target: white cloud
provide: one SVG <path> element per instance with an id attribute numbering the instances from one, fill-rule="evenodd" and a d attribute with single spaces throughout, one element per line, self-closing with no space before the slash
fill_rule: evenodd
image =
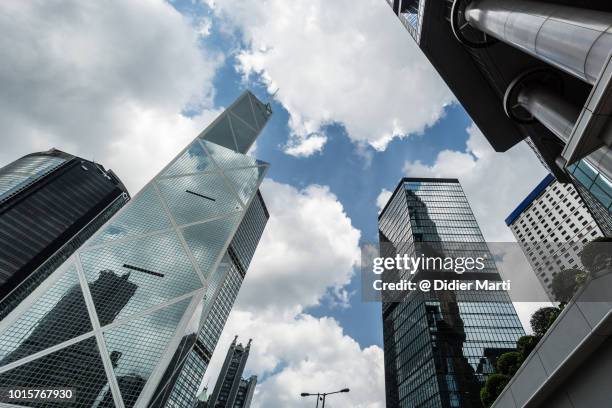
<path id="1" fill-rule="evenodd" d="M 327 186 L 312 185 L 300 190 L 289 185 L 266 180 L 261 188 L 271 215 L 242 289 L 240 296 L 242 303 L 249 306 L 249 310 L 271 310 L 295 313 L 305 307 L 318 304 L 321 297 L 331 288 L 339 289 L 349 283 L 353 273 L 353 267 L 358 264 L 360 257 L 358 243 L 361 233 L 354 228 L 340 203 Z"/>
<path id="2" fill-rule="evenodd" d="M 247 366 L 247 372 L 266 378 L 257 386 L 253 407 L 258 408 L 312 407 L 315 402 L 312 398 L 300 398 L 300 392 L 334 391 L 348 387 L 351 391 L 347 394 L 343 394 L 331 397 L 326 402 L 326 406 L 338 408 L 384 408 L 384 384 L 383 351 L 377 346 L 362 348 L 350 337 L 344 334 L 337 321 L 330 318 L 316 318 L 306 314 L 299 314 L 289 317 L 276 317 L 240 310 L 232 313 L 213 359 L 205 381 L 209 379 L 211 371 L 218 372 L 223 356 L 234 334 L 238 334 L 241 341 L 246 341 L 250 336 L 254 338 Z"/>
<path id="3" fill-rule="evenodd" d="M 292 140 L 285 148 L 285 153 L 298 157 L 307 157 L 313 154 L 321 151 L 327 141 L 327 137 L 324 135 L 314 133 L 307 136 L 299 138 L 299 140 Z"/>
<path id="4" fill-rule="evenodd" d="M 384 375 L 382 350 L 376 346 L 361 348 L 355 340 L 345 334 L 337 321 L 328 317 L 316 318 L 303 311 L 306 307 L 318 304 L 327 296 L 340 293 L 340 302 L 346 302 L 346 294 L 342 288 L 349 282 L 360 257 L 358 244 L 360 233 L 352 225 L 342 206 L 326 186 L 310 185 L 300 190 L 288 185 L 266 180 L 261 188 L 271 216 L 253 261 L 206 375 L 205 382 L 213 386 L 229 343 L 235 334 L 240 335 L 242 341 L 253 338 L 253 345 L 246 371 L 258 375 L 261 381 L 256 390 L 254 407 L 310 407 L 314 401 L 298 397 L 301 392 L 350 387 L 352 392 L 328 400 L 329 407 L 355 407 L 382 408 L 384 399 Z"/>
<path id="5" fill-rule="evenodd" d="M 393 193 L 393 192 L 383 188 L 377 197 L 376 202 L 377 208 L 378 206 L 379 213 L 381 212 L 391 197 Z"/>
<path id="6" fill-rule="evenodd" d="M 464 190 L 485 237 L 489 241 L 514 241 L 511 231 L 505 224 L 504 220 L 510 213 L 542 179 L 546 175 L 546 171 L 526 143 L 521 143 L 504 153 L 495 152 L 477 127 L 473 125 L 466 129 L 470 135 L 464 152 L 448 150 L 441 151 L 432 165 L 426 165 L 419 161 L 405 162 L 404 171 L 407 175 L 417 177 L 445 177 L 458 178 Z"/>
<path id="7" fill-rule="evenodd" d="M 452 95 L 385 2 L 378 0 L 334 0 L 295 0 L 289 8 L 285 0 L 258 1 L 208 0 L 211 6 L 228 30 L 235 30 L 241 34 L 248 47 L 238 54 L 239 68 L 246 76 L 258 74 L 271 93 L 279 90 L 276 97 L 290 113 L 289 125 L 292 133 L 284 151 L 295 156 L 308 156 L 321 150 L 326 141 L 324 129 L 326 124 L 341 123 L 346 129 L 349 137 L 359 145 L 368 145 L 382 151 L 394 137 L 420 132 L 437 121 L 443 114 L 443 107 L 452 101 Z"/>
<path id="8" fill-rule="evenodd" d="M 27 2 L 8 0 L 0 3 L 0 52 L 2 59 L 0 66 L 0 140 L 3 146 L 0 156 L 1 166 L 25 154 L 55 147 L 113 168 L 133 193 L 149 179 L 193 137 L 217 113 L 211 111 L 214 92 L 212 79 L 223 58 L 200 47 L 198 30 L 165 1 L 113 1 L 98 3 L 72 0 Z M 190 119 L 180 113 L 186 107 L 202 111 L 201 115 Z"/>

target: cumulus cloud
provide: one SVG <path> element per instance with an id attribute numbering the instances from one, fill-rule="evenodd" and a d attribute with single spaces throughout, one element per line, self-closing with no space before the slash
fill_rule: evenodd
<path id="1" fill-rule="evenodd" d="M 379 213 L 381 212 L 391 197 L 393 193 L 393 192 L 383 188 L 377 197 L 376 202 L 377 208 L 378 206 Z"/>
<path id="2" fill-rule="evenodd" d="M 224 354 L 234 333 L 239 335 L 242 341 L 246 341 L 250 336 L 254 339 L 246 370 L 265 379 L 257 386 L 253 406 L 257 408 L 311 407 L 315 403 L 312 399 L 300 398 L 300 392 L 334 391 L 347 387 L 351 390 L 349 394 L 342 394 L 329 399 L 325 406 L 353 408 L 384 408 L 384 375 L 383 350 L 376 346 L 362 348 L 350 337 L 344 334 L 337 321 L 327 317 L 317 318 L 301 313 L 291 317 L 282 317 L 264 316 L 243 310 L 232 313 L 207 374 L 207 380 L 211 372 L 218 372 Z"/>
<path id="3" fill-rule="evenodd" d="M 498 153 L 493 150 L 479 129 L 473 124 L 467 130 L 469 136 L 465 151 L 444 150 L 439 153 L 434 163 L 430 165 L 417 161 L 405 162 L 404 171 L 407 175 L 417 177 L 445 177 L 458 178 L 464 190 L 485 237 L 489 241 L 515 241 L 504 221 L 509 214 L 546 175 L 546 171 L 532 151 L 525 143 L 521 143 L 504 153 Z"/>
<path id="4" fill-rule="evenodd" d="M 289 185 L 267 180 L 262 184 L 262 191 L 271 215 L 244 284 L 240 297 L 243 304 L 248 305 L 249 310 L 269 310 L 295 313 L 308 306 L 316 305 L 329 288 L 340 289 L 350 282 L 353 272 L 353 267 L 358 264 L 360 256 L 358 244 L 361 233 L 352 226 L 351 222 L 337 198 L 326 186 L 310 185 L 300 190 Z"/>
<path id="5" fill-rule="evenodd" d="M 329 317 L 315 318 L 304 310 L 309 306 L 316 305 L 331 293 L 342 293 L 342 287 L 349 283 L 360 257 L 358 244 L 360 232 L 353 227 L 341 204 L 326 186 L 312 185 L 299 189 L 267 179 L 261 188 L 271 216 L 239 295 L 207 372 L 205 382 L 214 383 L 230 341 L 236 333 L 246 342 L 249 337 L 254 339 L 246 370 L 259 376 L 261 383 L 256 390 L 254 407 L 310 406 L 315 401 L 299 398 L 300 392 L 349 387 L 352 391 L 329 401 L 329 406 L 382 408 L 384 399 L 384 375 L 382 350 L 376 346 L 361 348 L 355 340 L 345 334 L 337 321 Z M 345 292 L 340 300 L 346 301 Z"/>
<path id="6" fill-rule="evenodd" d="M 4 147 L 0 153 L 0 166 L 25 154 L 54 147 L 112 167 L 133 192 L 149 179 L 214 117 L 212 79 L 223 58 L 201 47 L 202 25 L 195 26 L 164 1 L 112 1 L 101 3 L 61 0 L 28 2 L 9 0 L 0 4 L 0 52 L 3 61 L 0 65 L 0 141 Z M 180 114 L 185 109 L 202 113 L 190 118 Z"/>
<path id="7" fill-rule="evenodd" d="M 378 0 L 364 0 L 357 3 L 350 0 L 299 0 L 291 2 L 290 8 L 284 0 L 258 1 L 207 0 L 228 30 L 233 30 L 241 34 L 247 47 L 238 54 L 238 68 L 247 78 L 253 74 L 262 80 L 270 93 L 278 91 L 276 97 L 289 112 L 291 135 L 285 147 L 285 152 L 295 156 L 308 156 L 321 150 L 327 140 L 324 129 L 326 124 L 337 123 L 344 125 L 349 137 L 360 146 L 368 145 L 378 150 L 384 150 L 392 138 L 420 132 L 437 121 L 443 114 L 443 108 L 453 100 L 449 91 L 385 2 Z"/>

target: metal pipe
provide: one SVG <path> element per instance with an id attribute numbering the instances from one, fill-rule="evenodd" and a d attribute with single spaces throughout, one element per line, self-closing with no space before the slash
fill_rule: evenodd
<path id="1" fill-rule="evenodd" d="M 534 1 L 516 0 L 512 1 L 502 0 L 474 0 L 465 8 L 465 18 L 469 25 L 507 44 L 517 48 L 590 84 L 595 84 L 612 50 L 612 13 Z"/>
<path id="2" fill-rule="evenodd" d="M 568 102 L 560 96 L 544 86 L 533 86 L 531 87 L 525 87 L 518 95 L 518 103 L 536 119 L 557 136 L 565 143 L 568 141 L 578 117 L 581 109 Z"/>

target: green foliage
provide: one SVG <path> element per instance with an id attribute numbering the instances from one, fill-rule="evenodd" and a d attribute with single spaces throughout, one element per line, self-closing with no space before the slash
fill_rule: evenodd
<path id="1" fill-rule="evenodd" d="M 514 375 L 522 363 L 523 359 L 521 353 L 517 352 L 508 352 L 503 354 L 497 359 L 496 368 L 498 373 L 503 374 L 510 376 L 510 377 Z"/>
<path id="2" fill-rule="evenodd" d="M 528 357 L 538 343 L 538 338 L 535 336 L 527 335 L 519 338 L 517 342 L 517 350 L 520 354 L 523 361 Z"/>
<path id="3" fill-rule="evenodd" d="M 576 282 L 578 286 L 580 286 L 584 284 L 586 282 L 588 274 L 587 272 L 581 271 L 580 273 L 576 275 Z"/>
<path id="4" fill-rule="evenodd" d="M 481 401 L 484 406 L 488 408 L 495 400 L 501 393 L 506 385 L 507 385 L 511 378 L 510 376 L 503 374 L 491 374 L 488 378 L 483 388 L 481 389 L 480 394 Z"/>
<path id="5" fill-rule="evenodd" d="M 602 244 L 612 242 L 612 238 L 608 237 L 599 237 L 587 244 L 584 248 L 580 255 L 581 261 L 584 266 L 591 274 L 595 275 L 603 268 L 607 268 L 609 261 L 609 246 Z"/>
<path id="6" fill-rule="evenodd" d="M 578 289 L 580 285 L 577 278 L 585 273 L 578 269 L 564 269 L 555 274 L 551 284 L 552 293 L 557 301 L 565 304 L 571 299 Z"/>
<path id="7" fill-rule="evenodd" d="M 501 393 L 521 365 L 533 350 L 537 344 L 539 340 L 546 332 L 560 313 L 562 309 L 554 307 L 546 307 L 538 310 L 532 315 L 530 323 L 536 336 L 529 335 L 523 336 L 517 340 L 517 351 L 509 352 L 503 354 L 499 356 L 496 362 L 496 373 L 489 376 L 480 391 L 480 398 L 482 403 L 485 408 L 489 408 Z"/>
<path id="8" fill-rule="evenodd" d="M 545 307 L 539 309 L 531 315 L 530 324 L 534 333 L 538 337 L 543 337 L 546 332 L 560 313 L 560 309 L 555 307 Z"/>

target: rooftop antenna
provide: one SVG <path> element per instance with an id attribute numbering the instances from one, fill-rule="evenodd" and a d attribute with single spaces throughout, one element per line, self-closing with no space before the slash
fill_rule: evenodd
<path id="1" fill-rule="evenodd" d="M 275 98 L 275 97 L 279 91 L 280 89 L 280 87 L 275 90 L 277 91 L 274 91 L 270 97 L 270 101 Z"/>

